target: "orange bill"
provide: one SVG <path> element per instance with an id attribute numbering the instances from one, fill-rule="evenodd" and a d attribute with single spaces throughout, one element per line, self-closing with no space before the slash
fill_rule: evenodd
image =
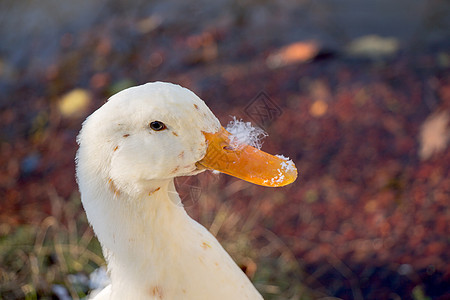
<path id="1" fill-rule="evenodd" d="M 230 141 L 230 133 L 223 128 L 216 133 L 209 133 L 203 132 L 206 138 L 208 145 L 207 152 L 204 158 L 197 163 L 197 167 L 204 168 L 221 172 L 244 180 L 259 185 L 271 187 L 278 187 L 287 185 L 295 181 L 297 177 L 297 170 L 293 162 L 281 156 L 273 156 L 249 145 L 241 144 L 237 146 L 233 145 Z"/>

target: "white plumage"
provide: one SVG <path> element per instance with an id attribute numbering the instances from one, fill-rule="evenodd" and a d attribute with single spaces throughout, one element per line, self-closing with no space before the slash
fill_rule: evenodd
<path id="1" fill-rule="evenodd" d="M 77 155 L 77 176 L 83 204 L 88 218 L 102 246 L 112 283 L 98 294 L 95 299 L 262 299 L 250 281 L 221 246 L 214 236 L 187 215 L 175 190 L 173 179 L 178 176 L 194 175 L 209 167 L 233 175 L 229 165 L 213 167 L 205 160 L 215 143 L 207 138 L 223 131 L 219 122 L 202 100 L 189 90 L 173 84 L 157 82 L 127 89 L 111 97 L 108 102 L 86 119 L 78 138 L 79 148 Z M 229 150 L 220 143 L 221 150 Z"/>

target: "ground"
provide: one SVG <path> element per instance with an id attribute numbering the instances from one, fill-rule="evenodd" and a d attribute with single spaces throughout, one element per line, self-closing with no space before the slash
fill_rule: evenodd
<path id="1" fill-rule="evenodd" d="M 88 14 L 99 7 L 60 10 L 62 25 L 55 30 L 45 18 L 35 23 L 36 32 L 16 44 L 14 38 L 5 39 L 0 48 L 0 125 L 0 294 L 2 299 L 42 298 L 60 295 L 61 289 L 75 298 L 87 293 L 86 276 L 102 263 L 99 246 L 89 228 L 80 204 L 74 173 L 77 134 L 85 117 L 104 103 L 110 95 L 128 86 L 156 80 L 175 82 L 192 90 L 202 98 L 225 126 L 235 116 L 262 128 L 268 133 L 262 148 L 266 152 L 288 156 L 298 165 L 299 177 L 290 187 L 273 189 L 255 186 L 224 175 L 206 173 L 190 178 L 177 178 L 177 185 L 189 214 L 212 231 L 242 267 L 267 299 L 314 299 L 328 297 L 347 299 L 450 299 L 449 239 L 450 159 L 449 142 L 450 90 L 448 27 L 444 26 L 447 6 L 437 1 L 428 6 L 415 33 L 404 33 L 400 24 L 395 38 L 387 38 L 379 31 L 376 36 L 363 35 L 341 20 L 347 16 L 317 5 L 295 7 L 290 1 L 270 3 L 227 1 L 202 9 L 190 6 L 154 4 L 131 13 L 120 0 L 107 4 L 103 8 L 95 17 Z M 87 22 L 73 23 L 70 15 L 92 16 Z M 308 35 L 304 31 L 316 29 L 321 24 L 320 34 Z M 19 26 L 3 15 L 3 25 Z M 10 11 L 27 11 L 27 7 L 10 6 Z M 52 40 L 41 32 L 52 29 Z M 189 20 L 179 17 L 186 12 L 193 16 Z M 411 5 L 411 13 L 417 13 L 417 7 Z"/>

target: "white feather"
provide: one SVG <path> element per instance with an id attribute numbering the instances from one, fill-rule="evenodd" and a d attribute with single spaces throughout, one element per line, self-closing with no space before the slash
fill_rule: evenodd
<path id="1" fill-rule="evenodd" d="M 77 155 L 77 176 L 83 204 L 88 218 L 102 245 L 112 283 L 97 295 L 96 299 L 262 299 L 259 293 L 214 237 L 204 228 L 187 215 L 174 188 L 173 179 L 178 176 L 193 175 L 200 172 L 194 164 L 206 154 L 206 144 L 203 132 L 217 132 L 221 125 L 202 100 L 189 90 L 173 84 L 155 82 L 125 90 L 115 95 L 85 121 L 78 138 L 79 148 Z M 153 121 L 161 121 L 167 126 L 166 130 L 154 131 L 147 125 Z"/>

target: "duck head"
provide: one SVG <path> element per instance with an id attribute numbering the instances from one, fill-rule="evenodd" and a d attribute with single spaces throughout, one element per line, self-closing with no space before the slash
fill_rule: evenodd
<path id="1" fill-rule="evenodd" d="M 147 193 L 152 182 L 171 179 L 180 176 L 194 175 L 207 169 L 216 170 L 260 185 L 271 186 L 282 186 L 293 182 L 298 174 L 293 163 L 281 157 L 273 156 L 247 145 L 236 146 L 230 143 L 229 134 L 201 99 L 188 89 L 170 83 L 154 82 L 124 90 L 111 97 L 108 102 L 90 116 L 84 123 L 78 139 L 80 146 L 78 154 L 78 173 L 86 171 L 108 180 L 116 191 L 131 194 Z"/>

